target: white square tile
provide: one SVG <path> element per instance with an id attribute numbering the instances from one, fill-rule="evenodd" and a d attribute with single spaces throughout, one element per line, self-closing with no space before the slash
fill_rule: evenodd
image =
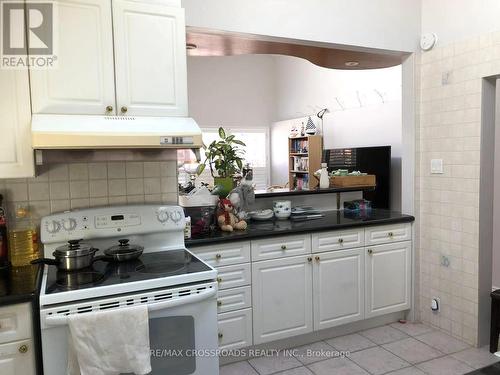
<path id="1" fill-rule="evenodd" d="M 106 179 L 108 178 L 107 167 L 107 163 L 101 162 L 99 163 L 89 163 L 88 165 L 89 179 Z"/>
<path id="2" fill-rule="evenodd" d="M 159 177 L 146 177 L 148 178 L 144 178 L 144 193 L 147 194 L 157 194 L 161 193 L 161 181 Z"/>
<path id="3" fill-rule="evenodd" d="M 49 183 L 47 182 L 42 182 L 40 183 L 29 183 L 28 186 L 28 196 L 30 201 L 41 200 L 49 200 L 50 195 L 49 190 Z"/>
<path id="4" fill-rule="evenodd" d="M 402 359 L 380 347 L 375 347 L 352 353 L 349 358 L 354 362 L 372 374 L 379 375 L 392 371 L 398 370 L 406 367 L 410 367 L 410 364 Z"/>
<path id="5" fill-rule="evenodd" d="M 161 175 L 160 166 L 160 162 L 144 162 L 144 177 L 160 177 Z"/>
<path id="6" fill-rule="evenodd" d="M 7 201 L 14 202 L 27 201 L 28 199 L 28 184 L 26 183 L 7 183 L 6 182 L 5 187 L 7 193 L 5 197 Z"/>
<path id="7" fill-rule="evenodd" d="M 302 363 L 292 356 L 284 355 L 282 351 L 278 355 L 266 356 L 250 359 L 249 362 L 252 366 L 252 367 L 256 369 L 260 375 L 267 375 L 297 367 L 301 367 Z"/>
<path id="8" fill-rule="evenodd" d="M 302 363 L 306 365 L 319 361 L 327 359 L 332 358 L 338 357 L 338 351 L 334 349 L 329 345 L 324 342 L 320 341 L 318 342 L 298 347 L 293 349 L 295 358 L 296 358 Z"/>
<path id="9" fill-rule="evenodd" d="M 436 349 L 446 354 L 448 354 L 460 351 L 470 347 L 469 345 L 440 331 L 432 332 L 417 336 L 415 338 Z"/>
<path id="10" fill-rule="evenodd" d="M 255 369 L 246 361 L 241 361 L 243 362 L 239 362 L 231 364 L 230 364 L 220 367 L 219 375 L 259 375 Z"/>
<path id="11" fill-rule="evenodd" d="M 126 189 L 127 195 L 135 195 L 144 194 L 144 180 L 141 178 L 133 178 L 131 179 L 127 179 L 126 182 Z"/>
<path id="12" fill-rule="evenodd" d="M 70 195 L 72 199 L 77 198 L 88 198 L 89 196 L 89 184 L 88 180 L 83 180 L 85 181 L 71 181 L 70 184 Z"/>
<path id="13" fill-rule="evenodd" d="M 390 326 L 386 324 L 386 326 L 377 327 L 360 332 L 360 334 L 364 336 L 379 345 L 388 343 L 400 340 L 409 337 L 405 333 Z"/>
<path id="14" fill-rule="evenodd" d="M 124 178 L 126 177 L 125 168 L 125 163 L 123 162 L 109 162 L 107 165 L 107 170 L 108 178 L 111 179 L 117 179 Z"/>
<path id="15" fill-rule="evenodd" d="M 51 213 L 58 213 L 66 211 L 70 209 L 70 201 L 67 199 L 63 200 L 52 200 L 50 201 L 51 209 Z"/>
<path id="16" fill-rule="evenodd" d="M 412 322 L 402 323 L 397 322 L 392 324 L 391 323 L 391 327 L 395 328 L 407 334 L 407 335 L 414 336 L 422 334 L 433 331 L 434 330 L 430 327 L 424 324 L 420 323 L 410 323 Z"/>
<path id="17" fill-rule="evenodd" d="M 69 178 L 69 172 L 68 165 L 66 164 L 51 164 L 49 167 L 49 181 L 61 181 L 68 180 Z"/>
<path id="18" fill-rule="evenodd" d="M 430 375 L 457 375 L 466 374 L 473 371 L 472 367 L 467 366 L 466 364 L 450 356 L 438 358 L 427 362 L 420 363 L 416 366 L 426 373 Z"/>
<path id="19" fill-rule="evenodd" d="M 88 172 L 88 165 L 85 163 L 77 163 L 73 164 L 69 164 L 69 179 L 74 181 L 79 180 L 88 180 L 89 177 Z"/>
<path id="20" fill-rule="evenodd" d="M 402 359 L 412 364 L 414 364 L 430 360 L 439 357 L 443 356 L 443 353 L 413 338 L 408 338 L 402 340 L 383 345 L 381 346 L 385 349 L 396 355 Z"/>
<path id="21" fill-rule="evenodd" d="M 110 197 L 115 196 L 125 196 L 127 193 L 126 184 L 126 180 L 124 179 L 115 179 L 111 180 L 108 180 L 108 194 Z"/>
<path id="22" fill-rule="evenodd" d="M 52 181 L 49 183 L 50 193 L 50 199 L 52 200 L 57 199 L 55 200 L 62 199 L 69 199 L 70 195 L 70 191 L 69 182 L 67 181 Z"/>
<path id="23" fill-rule="evenodd" d="M 339 351 L 349 352 L 353 352 L 365 349 L 376 346 L 376 344 L 367 338 L 359 334 L 355 333 L 355 334 L 346 335 L 327 340 L 325 340 L 327 343 Z"/>
<path id="24" fill-rule="evenodd" d="M 177 184 L 177 180 L 176 178 L 168 177 L 162 177 L 161 180 L 161 192 L 164 193 L 177 193 L 177 188 L 178 190 Z"/>
<path id="25" fill-rule="evenodd" d="M 143 176 L 143 162 L 127 162 L 126 165 L 126 177 L 129 178 L 142 178 Z"/>
<path id="26" fill-rule="evenodd" d="M 107 197 L 108 195 L 108 180 L 90 180 L 89 183 L 89 189 L 90 197 Z"/>
<path id="27" fill-rule="evenodd" d="M 323 361 L 317 362 L 308 366 L 309 369 L 312 370 L 315 375 L 368 375 L 369 373 L 352 361 L 346 358 L 336 358 Z"/>
<path id="28" fill-rule="evenodd" d="M 489 346 L 485 346 L 480 348 L 471 348 L 455 353 L 451 355 L 453 358 L 457 359 L 471 367 L 477 369 L 488 366 L 492 364 L 500 361 L 500 358 L 489 352 Z"/>

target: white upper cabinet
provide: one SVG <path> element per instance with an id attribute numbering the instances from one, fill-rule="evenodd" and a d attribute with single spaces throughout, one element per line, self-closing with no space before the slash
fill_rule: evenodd
<path id="1" fill-rule="evenodd" d="M 183 8 L 177 8 L 154 3 L 141 3 L 128 0 L 113 0 L 113 18 L 115 49 L 117 113 L 122 114 L 144 116 L 187 116 L 187 86 L 185 29 L 184 12 Z"/>
<path id="2" fill-rule="evenodd" d="M 15 178 L 30 177 L 34 176 L 34 157 L 31 145 L 31 128 L 30 124 L 31 116 L 28 72 L 25 70 L 0 70 L 0 84 L 3 94 L 0 99 L 0 178 Z"/>
<path id="3" fill-rule="evenodd" d="M 56 41 L 57 69 L 31 70 L 31 89 L 33 109 L 33 113 L 56 114 L 92 114 L 97 115 L 106 114 L 108 109 L 114 108 L 109 112 L 114 114 L 115 100 L 111 2 L 100 0 L 56 0 L 58 16 L 55 24 L 57 37 Z"/>

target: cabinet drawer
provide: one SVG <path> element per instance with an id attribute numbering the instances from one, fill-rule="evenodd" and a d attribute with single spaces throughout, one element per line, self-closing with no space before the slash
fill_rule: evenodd
<path id="1" fill-rule="evenodd" d="M 224 313 L 218 315 L 218 324 L 219 346 L 220 349 L 235 349 L 250 346 L 253 344 L 252 333 L 252 308 Z"/>
<path id="2" fill-rule="evenodd" d="M 218 309 L 218 313 L 222 313 L 251 307 L 251 287 L 249 286 L 244 287 L 221 290 L 218 293 L 217 301 Z"/>
<path id="3" fill-rule="evenodd" d="M 252 256 L 252 260 L 255 261 L 278 258 L 308 254 L 311 253 L 311 239 L 310 235 L 302 235 L 298 236 L 287 236 L 251 241 Z"/>
<path id="4" fill-rule="evenodd" d="M 335 231 L 318 233 L 312 235 L 312 253 L 336 250 L 351 249 L 349 248 L 363 247 L 364 243 L 364 229 L 359 230 L 353 230 Z"/>
<path id="5" fill-rule="evenodd" d="M 190 248 L 191 251 L 212 266 L 216 267 L 221 266 L 250 262 L 250 242 L 235 242 L 236 243 L 210 245 L 208 246 Z"/>
<path id="6" fill-rule="evenodd" d="M 5 375 L 35 375 L 34 347 L 32 340 L 23 340 L 4 344 L 0 344 L 0 374 Z"/>
<path id="7" fill-rule="evenodd" d="M 365 229 L 365 246 L 387 243 L 397 242 L 402 241 L 411 240 L 411 224 L 406 223 L 402 224 L 398 224 L 379 226 L 374 227 Z"/>
<path id="8" fill-rule="evenodd" d="M 22 304 L 13 305 L 2 307 L 0 309 L 0 343 L 5 343 L 17 340 L 32 338 L 31 307 L 29 303 L 24 303 Z"/>
<path id="9" fill-rule="evenodd" d="M 217 267 L 218 273 L 217 279 L 218 283 L 219 290 L 225 289 L 243 286 L 251 284 L 251 267 L 249 262 L 245 264 L 240 264 L 231 266 L 221 267 Z"/>

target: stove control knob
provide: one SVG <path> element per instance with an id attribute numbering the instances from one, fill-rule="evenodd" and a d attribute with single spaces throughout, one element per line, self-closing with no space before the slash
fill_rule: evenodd
<path id="1" fill-rule="evenodd" d="M 170 217 L 174 223 L 178 223 L 181 220 L 182 216 L 181 212 L 177 211 L 172 211 L 170 215 Z"/>
<path id="2" fill-rule="evenodd" d="M 64 229 L 67 231 L 71 231 L 75 229 L 77 225 L 77 223 L 75 219 L 74 218 L 70 218 L 66 220 L 64 220 L 63 225 Z"/>
<path id="3" fill-rule="evenodd" d="M 164 209 L 161 209 L 157 211 L 157 220 L 161 223 L 166 223 L 169 219 L 169 215 L 168 211 Z"/>
<path id="4" fill-rule="evenodd" d="M 53 234 L 58 232 L 61 228 L 60 222 L 53 220 L 47 223 L 46 224 L 46 228 L 47 232 Z"/>

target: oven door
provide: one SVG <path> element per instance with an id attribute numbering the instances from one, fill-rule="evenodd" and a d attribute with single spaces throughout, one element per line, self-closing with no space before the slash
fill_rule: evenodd
<path id="1" fill-rule="evenodd" d="M 180 296 L 175 299 L 158 302 L 148 303 L 152 375 L 219 375 L 217 351 L 218 346 L 217 331 L 216 283 L 211 290 L 207 290 L 197 295 Z M 41 313 L 42 333 L 42 346 L 44 373 L 52 375 L 65 375 L 67 364 L 67 338 L 68 329 L 66 316 L 57 313 L 67 311 L 78 311 L 78 307 L 90 305 L 86 303 L 59 307 L 51 309 L 42 309 Z M 91 303 L 95 306 L 108 303 L 114 299 L 109 298 Z M 154 292 L 158 295 L 166 295 L 167 289 Z M 145 297 L 141 294 L 132 297 L 139 301 Z M 128 295 L 122 298 L 130 301 L 132 296 Z"/>

